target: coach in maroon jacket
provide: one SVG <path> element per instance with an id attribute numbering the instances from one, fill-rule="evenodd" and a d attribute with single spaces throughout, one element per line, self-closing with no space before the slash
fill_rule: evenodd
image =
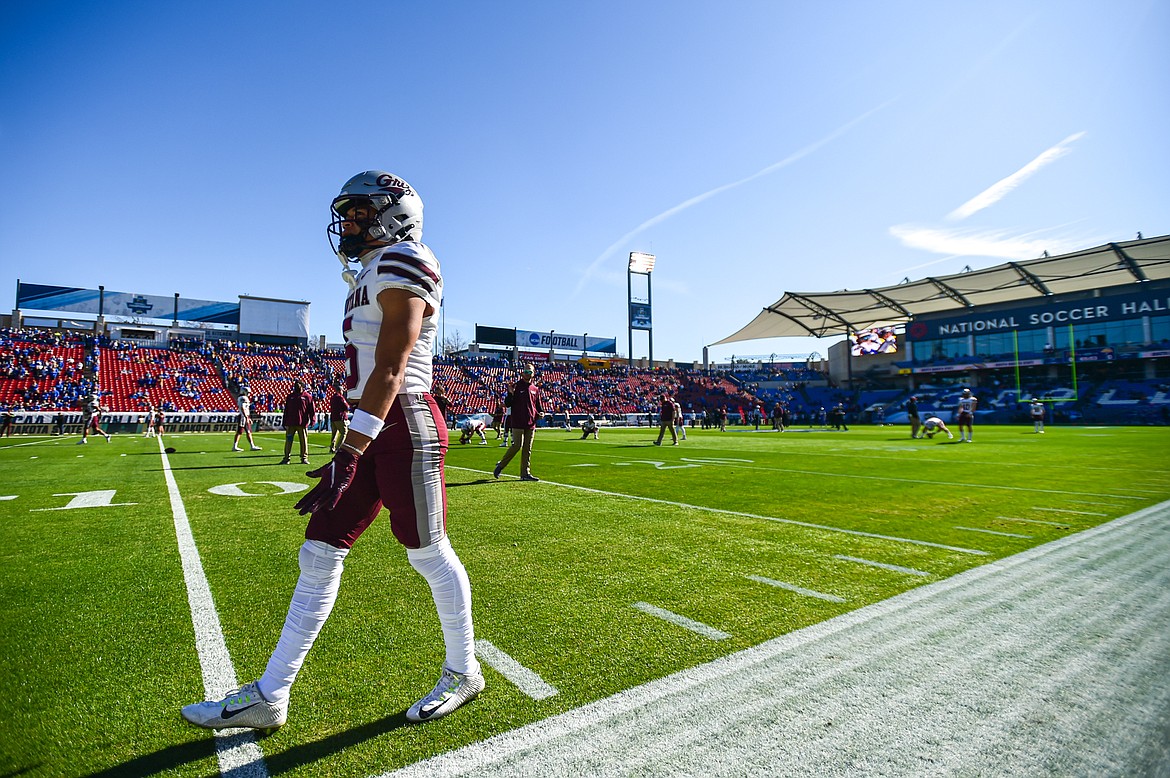
<path id="1" fill-rule="evenodd" d="M 521 377 L 514 386 L 506 402 L 512 410 L 508 419 L 508 426 L 512 431 L 512 443 L 494 469 L 494 477 L 498 479 L 502 471 L 518 451 L 522 451 L 520 481 L 540 481 L 530 473 L 531 452 L 535 428 L 538 420 L 543 414 L 541 405 L 539 388 L 532 383 L 534 376 L 534 367 L 527 363 L 523 366 Z"/>
<path id="2" fill-rule="evenodd" d="M 678 436 L 675 424 L 676 407 L 672 398 L 666 394 L 660 395 L 660 428 L 658 437 L 654 444 L 660 446 L 663 440 L 665 432 L 669 429 L 672 439 L 672 445 L 678 445 Z"/>
<path id="3" fill-rule="evenodd" d="M 293 389 L 285 399 L 283 417 L 282 421 L 286 431 L 284 456 L 279 464 L 289 464 L 292 444 L 294 434 L 298 437 L 301 463 L 309 465 L 307 446 L 306 428 L 313 422 L 316 412 L 312 397 L 306 390 L 302 381 L 298 380 L 293 383 Z"/>

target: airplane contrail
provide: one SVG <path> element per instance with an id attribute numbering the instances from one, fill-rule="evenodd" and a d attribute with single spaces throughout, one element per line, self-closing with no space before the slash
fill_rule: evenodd
<path id="1" fill-rule="evenodd" d="M 807 156 L 844 134 L 857 124 L 890 105 L 895 100 L 890 100 L 866 112 L 843 125 L 825 137 L 801 149 L 777 163 L 772 164 L 747 177 L 712 189 L 689 199 L 647 220 L 624 235 L 604 250 L 585 270 L 574 291 L 575 296 L 583 287 L 607 258 L 624 245 L 633 237 L 683 211 L 716 195 L 737 187 L 783 168 Z"/>
<path id="2" fill-rule="evenodd" d="M 1016 172 L 1002 179 L 954 210 L 947 216 L 948 220 L 955 221 L 964 219 L 996 203 L 1043 167 L 1068 153 L 1071 145 L 1086 134 L 1082 131 L 1072 135 L 1042 153 Z"/>

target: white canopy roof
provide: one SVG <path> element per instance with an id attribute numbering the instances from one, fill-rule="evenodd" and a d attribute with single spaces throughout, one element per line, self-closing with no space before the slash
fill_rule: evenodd
<path id="1" fill-rule="evenodd" d="M 821 337 L 843 335 L 873 327 L 901 324 L 924 314 L 1027 299 L 1170 278 L 1170 235 L 1105 245 L 1063 255 L 998 265 L 991 268 L 938 277 L 930 277 L 883 288 L 812 293 L 786 293 L 740 330 L 710 345 L 777 337 Z"/>

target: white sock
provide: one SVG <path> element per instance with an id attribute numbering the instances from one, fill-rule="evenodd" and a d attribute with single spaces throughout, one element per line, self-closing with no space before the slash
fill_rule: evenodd
<path id="1" fill-rule="evenodd" d="M 407 549 L 408 560 L 414 569 L 425 578 L 430 586 L 442 628 L 446 650 L 446 665 L 458 673 L 479 672 L 480 666 L 475 656 L 470 583 L 465 569 L 452 548 L 448 538 L 444 538 L 437 543 L 422 549 Z"/>
<path id="2" fill-rule="evenodd" d="M 282 702 L 288 699 L 291 687 L 312 645 L 328 617 L 337 598 L 344 560 L 350 549 L 338 548 L 317 540 L 307 540 L 300 549 L 299 560 L 301 571 L 278 643 L 259 682 L 261 692 L 270 702 Z"/>

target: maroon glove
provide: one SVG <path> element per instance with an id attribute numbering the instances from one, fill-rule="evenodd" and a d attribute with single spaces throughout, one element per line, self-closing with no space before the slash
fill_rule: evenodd
<path id="1" fill-rule="evenodd" d="M 314 513 L 320 510 L 333 510 L 354 479 L 360 456 L 343 447 L 338 449 L 334 457 L 328 464 L 306 473 L 308 477 L 321 478 L 320 482 L 293 506 L 302 515 Z"/>

